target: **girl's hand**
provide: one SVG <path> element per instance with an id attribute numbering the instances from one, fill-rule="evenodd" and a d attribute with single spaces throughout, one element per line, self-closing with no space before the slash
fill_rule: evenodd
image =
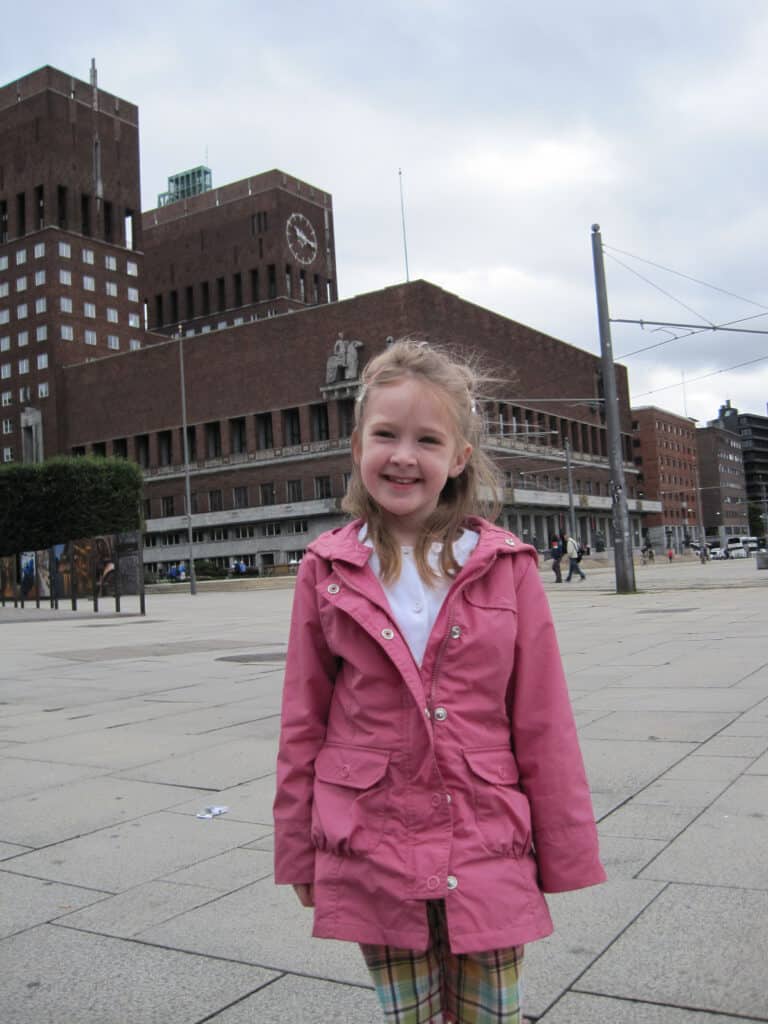
<path id="1" fill-rule="evenodd" d="M 293 887 L 299 901 L 305 908 L 314 907 L 314 886 L 311 882 L 310 884 L 294 884 Z"/>

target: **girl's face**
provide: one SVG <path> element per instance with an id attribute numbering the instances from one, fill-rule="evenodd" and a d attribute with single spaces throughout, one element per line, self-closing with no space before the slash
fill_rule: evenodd
<path id="1" fill-rule="evenodd" d="M 470 445 L 457 445 L 455 424 L 447 407 L 427 385 L 413 378 L 406 377 L 391 384 L 373 388 L 367 400 L 363 420 L 352 437 L 352 452 L 367 491 L 383 511 L 386 524 L 401 545 L 414 545 L 423 525 L 437 506 L 439 496 L 448 478 L 458 476 L 463 470 L 472 450 Z"/>

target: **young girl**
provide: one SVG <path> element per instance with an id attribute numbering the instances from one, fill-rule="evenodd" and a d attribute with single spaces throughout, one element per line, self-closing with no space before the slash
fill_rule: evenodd
<path id="1" fill-rule="evenodd" d="M 352 442 L 354 469 L 344 507 L 358 518 L 345 527 L 327 532 L 310 545 L 297 577 L 286 670 L 275 811 L 275 880 L 293 885 L 301 904 L 314 907 L 314 935 L 359 942 L 388 1021 L 403 1024 L 520 1024 L 519 981 L 524 943 L 548 935 L 553 928 L 543 893 L 565 891 L 603 882 L 593 813 L 550 612 L 540 581 L 535 550 L 475 514 L 495 487 L 493 467 L 480 448 L 481 424 L 471 369 L 423 343 L 401 340 L 373 359 L 363 372 Z"/>

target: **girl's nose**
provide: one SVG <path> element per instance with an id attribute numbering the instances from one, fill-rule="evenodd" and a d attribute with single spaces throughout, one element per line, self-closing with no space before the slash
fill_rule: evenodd
<path id="1" fill-rule="evenodd" d="M 392 461 L 399 465 L 404 465 L 411 464 L 416 460 L 412 446 L 406 442 L 402 442 L 396 446 L 391 458 Z"/>

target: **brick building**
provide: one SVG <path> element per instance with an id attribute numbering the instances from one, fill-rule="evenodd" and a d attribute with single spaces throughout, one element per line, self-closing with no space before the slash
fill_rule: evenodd
<path id="1" fill-rule="evenodd" d="M 752 512 L 750 533 L 754 532 L 764 537 L 768 531 L 768 416 L 738 412 L 728 400 L 720 408 L 717 421 L 726 429 L 738 434 L 741 445 L 744 470 L 747 502 Z"/>
<path id="2" fill-rule="evenodd" d="M 331 195 L 281 171 L 273 170 L 161 206 L 142 215 L 147 292 L 147 323 L 151 330 L 171 335 L 181 330 L 188 336 L 337 300 L 337 291 Z"/>
<path id="3" fill-rule="evenodd" d="M 548 535 L 564 527 L 568 510 L 564 442 L 571 443 L 578 533 L 593 545 L 601 533 L 609 542 L 611 506 L 605 431 L 597 401 L 584 403 L 584 396 L 600 397 L 599 358 L 465 301 L 426 282 L 419 281 L 287 315 L 231 326 L 183 339 L 195 557 L 229 562 L 236 557 L 260 568 L 299 557 L 309 540 L 338 521 L 349 467 L 349 442 L 359 367 L 394 337 L 411 334 L 479 353 L 495 374 L 508 380 L 487 403 L 487 448 L 496 456 L 505 480 L 505 522 L 518 533 L 545 546 Z M 187 557 L 179 341 L 172 340 L 132 353 L 65 368 L 58 384 L 67 407 L 66 450 L 135 458 L 144 468 L 146 480 L 147 561 L 158 568 Z M 617 368 L 627 462 L 631 454 L 626 372 Z M 627 479 L 633 506 L 635 542 L 639 542 L 639 510 L 632 470 Z M 555 406 L 546 401 L 555 392 L 563 397 Z M 562 380 L 553 379 L 552 367 L 561 368 Z"/>
<path id="4" fill-rule="evenodd" d="M 140 288 L 142 272 L 139 172 L 138 110 L 135 106 L 97 88 L 94 71 L 89 85 L 48 66 L 0 89 L 0 398 L 2 417 L 2 461 L 36 460 L 66 449 L 59 432 L 67 422 L 53 384 L 58 367 L 106 353 L 140 347 L 143 337 Z"/>
<path id="5" fill-rule="evenodd" d="M 701 541 L 700 496 L 695 420 L 679 416 L 654 406 L 631 409 L 633 462 L 639 473 L 637 488 L 646 498 L 660 503 L 661 511 L 648 514 L 642 523 L 646 539 L 657 549 L 673 549 L 681 553 L 693 540 Z"/>
<path id="6" fill-rule="evenodd" d="M 724 547 L 728 537 L 749 534 L 745 476 L 741 441 L 738 433 L 727 428 L 722 419 L 709 421 L 706 427 L 698 429 L 696 435 L 701 479 L 703 516 L 707 540 L 719 541 Z"/>
<path id="7" fill-rule="evenodd" d="M 570 448 L 572 494 L 579 537 L 596 547 L 611 543 L 611 498 L 598 357 L 463 300 L 421 280 L 339 302 L 337 292 L 332 201 L 329 194 L 278 169 L 180 199 L 139 216 L 138 109 L 90 84 L 46 67 L 0 89 L 0 314 L 3 459 L 32 461 L 58 453 L 113 455 L 136 460 L 145 472 L 146 562 L 158 570 L 188 557 L 187 528 L 192 527 L 195 556 L 227 564 L 237 557 L 258 568 L 295 560 L 318 532 L 340 522 L 359 369 L 391 339 L 410 333 L 476 354 L 502 382 L 486 401 L 487 445 L 505 479 L 505 523 L 540 547 L 566 526 L 569 506 L 565 447 Z M 632 457 L 627 377 L 624 368 L 616 367 L 634 542 L 640 544 L 641 516 L 658 506 L 638 493 Z M 181 387 L 182 356 L 185 380 L 188 468 L 184 456 Z M 188 517 L 184 493 L 187 477 L 192 491 Z"/>

